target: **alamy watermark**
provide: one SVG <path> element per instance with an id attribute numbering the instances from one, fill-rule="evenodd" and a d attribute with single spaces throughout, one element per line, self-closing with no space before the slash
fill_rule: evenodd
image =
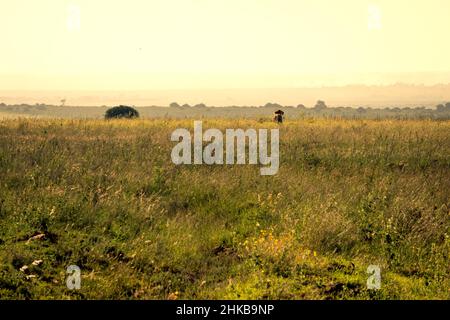
<path id="1" fill-rule="evenodd" d="M 382 28 L 382 13 L 380 7 L 374 4 L 370 4 L 368 7 L 368 28 L 370 31 L 381 30 Z"/>
<path id="2" fill-rule="evenodd" d="M 367 289 L 372 290 L 377 290 L 381 289 L 381 270 L 379 266 L 377 265 L 369 265 L 367 269 L 367 274 L 368 272 L 369 276 L 367 279 Z"/>
<path id="3" fill-rule="evenodd" d="M 74 265 L 70 265 L 69 267 L 68 265 L 66 272 L 68 275 L 66 281 L 66 285 L 68 289 L 72 290 L 77 289 L 81 289 L 81 270 L 78 266 Z"/>
<path id="4" fill-rule="evenodd" d="M 180 128 L 173 131 L 171 135 L 171 141 L 180 142 L 173 147 L 171 154 L 172 162 L 177 165 L 182 164 L 244 164 L 263 165 L 260 169 L 261 175 L 274 175 L 278 172 L 280 160 L 279 159 L 279 129 L 270 129 L 270 156 L 268 148 L 268 129 L 248 129 L 244 131 L 243 129 L 225 129 L 225 160 L 224 157 L 224 134 L 218 129 L 209 129 L 203 132 L 202 125 L 202 121 L 194 121 L 194 135 L 192 140 L 190 131 L 184 128 Z M 247 142 L 248 139 L 248 157 L 246 156 Z M 203 142 L 209 142 L 204 148 L 203 147 Z"/>

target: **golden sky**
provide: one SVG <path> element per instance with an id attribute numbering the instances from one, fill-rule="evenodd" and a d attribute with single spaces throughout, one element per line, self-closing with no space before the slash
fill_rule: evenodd
<path id="1" fill-rule="evenodd" d="M 450 71 L 450 0 L 442 0 L 176 0 L 0 0 L 0 90 L 125 90 L 195 88 L 295 87 L 310 84 L 318 85 L 383 82 L 384 74 L 391 74 L 389 81 L 395 81 L 395 74 L 409 73 L 413 82 L 422 83 L 429 80 L 420 78 L 421 71 L 430 74 Z"/>

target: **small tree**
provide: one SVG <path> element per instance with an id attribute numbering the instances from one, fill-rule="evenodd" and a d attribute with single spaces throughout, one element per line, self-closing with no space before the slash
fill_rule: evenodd
<path id="1" fill-rule="evenodd" d="M 275 108 L 279 109 L 283 108 L 283 106 L 277 103 L 273 103 L 269 102 L 267 103 L 262 107 L 267 108 Z"/>
<path id="2" fill-rule="evenodd" d="M 438 112 L 442 112 L 445 111 L 445 106 L 442 104 L 438 104 L 440 105 L 437 105 L 436 109 Z"/>
<path id="3" fill-rule="evenodd" d="M 172 102 L 169 106 L 169 107 L 174 108 L 180 108 L 181 107 L 178 103 L 174 102 Z"/>
<path id="4" fill-rule="evenodd" d="M 105 119 L 124 118 L 130 119 L 133 118 L 138 118 L 139 114 L 137 110 L 133 108 L 128 106 L 121 105 L 119 106 L 113 107 L 107 110 L 105 114 Z"/>
<path id="5" fill-rule="evenodd" d="M 319 99 L 314 107 L 315 110 L 322 110 L 327 109 L 327 107 L 324 101 L 320 100 Z"/>

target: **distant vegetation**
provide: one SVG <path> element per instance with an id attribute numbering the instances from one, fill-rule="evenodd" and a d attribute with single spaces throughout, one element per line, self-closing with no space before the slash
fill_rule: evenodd
<path id="1" fill-rule="evenodd" d="M 272 119 L 274 111 L 280 109 L 284 111 L 287 120 L 311 118 L 350 119 L 422 119 L 441 120 L 450 119 L 450 102 L 439 104 L 433 109 L 422 106 L 412 107 L 388 107 L 381 109 L 366 107 L 329 107 L 325 101 L 319 100 L 313 107 L 307 107 L 301 103 L 296 106 L 284 106 L 280 104 L 269 102 L 262 106 L 238 106 L 218 107 L 208 106 L 202 103 L 193 106 L 174 102 L 168 106 L 160 106 L 138 107 L 134 109 L 143 118 L 248 118 Z M 65 118 L 103 118 L 108 109 L 107 107 L 84 107 L 54 106 L 42 104 L 30 105 L 23 104 L 19 105 L 12 105 L 0 104 L 0 115 L 35 116 Z M 114 117 L 119 116 L 137 115 L 133 110 L 130 114 L 128 110 L 121 107 L 122 111 L 113 113 Z"/>
<path id="2" fill-rule="evenodd" d="M 139 112 L 135 109 L 131 107 L 122 105 L 119 106 L 115 107 L 114 107 L 107 110 L 105 114 L 105 119 L 124 118 L 130 118 L 128 119 L 134 118 L 138 118 L 139 116 Z"/>

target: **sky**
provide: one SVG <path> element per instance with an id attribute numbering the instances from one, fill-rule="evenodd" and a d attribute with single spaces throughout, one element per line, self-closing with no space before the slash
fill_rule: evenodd
<path id="1" fill-rule="evenodd" d="M 341 85 L 353 83 L 380 84 L 399 81 L 417 83 L 450 82 L 450 42 L 447 37 L 450 30 L 450 0 L 440 0 L 206 0 L 0 0 L 0 90 L 125 90 L 215 88 L 269 88 L 317 85 Z"/>

